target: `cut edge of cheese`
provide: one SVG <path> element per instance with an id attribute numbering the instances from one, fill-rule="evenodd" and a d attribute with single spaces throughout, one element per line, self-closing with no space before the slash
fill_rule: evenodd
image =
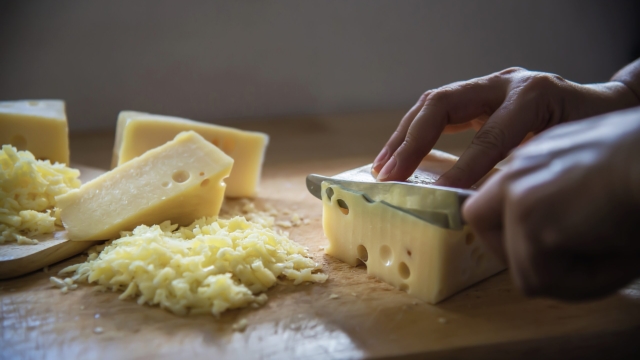
<path id="1" fill-rule="evenodd" d="M 167 220 L 186 226 L 197 218 L 217 216 L 223 201 L 226 184 L 222 181 L 231 171 L 234 160 L 193 131 L 178 134 L 175 139 L 147 152 L 141 156 L 114 169 L 85 184 L 81 188 L 60 196 L 56 197 L 62 221 L 68 231 L 70 239 L 78 241 L 101 240 L 117 237 L 121 231 L 129 231 L 139 225 L 153 225 Z"/>
<path id="2" fill-rule="evenodd" d="M 243 130 L 171 116 L 152 114 L 134 111 L 121 111 L 118 117 L 111 167 L 114 168 L 142 154 L 149 149 L 162 145 L 180 131 L 195 131 L 234 159 L 235 163 L 231 174 L 225 181 L 227 185 L 226 197 L 252 197 L 256 195 L 260 179 L 269 136 L 263 133 Z"/>
<path id="3" fill-rule="evenodd" d="M 19 100 L 17 101 L 0 101 L 0 126 L 2 130 L 0 137 L 0 144 L 9 144 L 20 150 L 29 150 L 38 160 L 49 160 L 53 163 L 69 164 L 69 153 L 68 126 L 64 100 Z"/>

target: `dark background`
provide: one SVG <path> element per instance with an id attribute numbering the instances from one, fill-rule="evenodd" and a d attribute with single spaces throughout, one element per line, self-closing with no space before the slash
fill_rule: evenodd
<path id="1" fill-rule="evenodd" d="M 484 75 L 513 65 L 555 73 L 577 82 L 605 82 L 616 70 L 639 55 L 640 33 L 640 2 L 595 0 L 371 1 L 246 1 L 224 2 L 202 1 L 0 1 L 0 100 L 31 98 L 58 98 L 65 99 L 72 131 L 113 129 L 118 111 L 128 109 L 181 116 L 205 121 L 229 123 L 232 119 L 334 114 L 408 108 L 423 91 L 452 82 Z"/>

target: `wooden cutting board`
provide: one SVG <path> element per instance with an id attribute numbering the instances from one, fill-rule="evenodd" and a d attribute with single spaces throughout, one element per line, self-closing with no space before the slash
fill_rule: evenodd
<path id="1" fill-rule="evenodd" d="M 70 241 L 67 236 L 67 232 L 63 229 L 60 229 L 51 234 L 38 235 L 33 238 L 39 241 L 36 245 L 21 245 L 14 243 L 0 244 L 0 279 L 6 279 L 26 274 L 58 262 L 80 253 L 92 246 L 100 243 L 99 241 L 77 242 Z M 104 170 L 82 165 L 72 164 L 72 167 L 81 171 L 80 180 L 85 183 L 97 177 L 105 172 Z"/>
<path id="2" fill-rule="evenodd" d="M 514 288 L 506 270 L 434 306 L 418 301 L 409 295 L 367 275 L 364 267 L 353 268 L 324 254 L 320 247 L 327 245 L 321 226 L 322 207 L 320 201 L 307 193 L 304 178 L 309 173 L 332 175 L 369 162 L 399 119 L 398 113 L 391 117 L 369 115 L 360 117 L 319 119 L 297 126 L 295 121 L 248 124 L 246 128 L 270 132 L 272 139 L 257 206 L 270 204 L 279 209 L 293 211 L 310 220 L 310 224 L 290 229 L 292 239 L 305 245 L 330 278 L 325 284 L 301 285 L 280 284 L 268 291 L 269 300 L 263 308 L 229 311 L 217 319 L 212 316 L 179 317 L 156 307 L 140 306 L 133 301 L 119 301 L 117 293 L 94 292 L 89 285 L 64 294 L 49 284 L 49 277 L 65 266 L 83 261 L 83 256 L 77 256 L 50 268 L 49 273 L 39 272 L 0 282 L 0 358 L 122 359 L 126 358 L 247 359 L 346 359 L 391 357 L 398 358 L 496 359 L 551 358 L 629 358 L 637 354 L 640 335 L 640 285 L 636 284 L 614 295 L 601 300 L 581 303 L 566 303 L 544 299 L 526 299 Z M 112 133 L 83 140 L 89 145 L 73 150 L 89 159 L 91 154 L 83 149 L 95 149 L 95 144 L 112 142 Z M 93 153 L 98 160 L 90 165 L 108 166 L 110 149 L 106 146 Z M 233 332 L 232 325 L 243 318 L 249 322 L 245 332 Z M 332 144 L 327 156 L 317 153 L 323 144 Z M 364 128 L 368 128 L 367 138 L 358 137 L 355 130 Z M 443 150 L 456 153 L 452 149 L 441 146 Z M 356 155 L 338 157 L 334 154 Z M 332 293 L 340 297 L 331 300 Z"/>

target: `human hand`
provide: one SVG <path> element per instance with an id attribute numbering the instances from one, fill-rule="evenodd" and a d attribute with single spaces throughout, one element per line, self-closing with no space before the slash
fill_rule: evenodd
<path id="1" fill-rule="evenodd" d="M 529 71 L 519 68 L 511 68 L 487 76 L 453 84 L 425 92 L 402 120 L 397 129 L 375 160 L 372 170 L 381 181 L 405 180 L 412 174 L 426 154 L 430 151 L 441 134 L 475 128 L 478 132 L 469 146 L 452 169 L 441 176 L 436 185 L 459 187 L 469 187 L 481 178 L 531 133 L 538 133 L 556 124 L 592 116 L 636 105 L 638 100 L 630 89 L 621 82 L 614 82 L 591 85 L 581 85 L 567 81 L 556 75 Z"/>
<path id="2" fill-rule="evenodd" d="M 516 284 L 526 295 L 555 297 L 565 299 L 582 299 L 605 295 L 623 286 L 640 275 L 640 157 L 640 106 L 632 109 L 608 114 L 582 121 L 561 125 L 546 131 L 516 150 L 506 167 L 487 181 L 464 205 L 463 215 L 480 240 L 508 263 Z"/>

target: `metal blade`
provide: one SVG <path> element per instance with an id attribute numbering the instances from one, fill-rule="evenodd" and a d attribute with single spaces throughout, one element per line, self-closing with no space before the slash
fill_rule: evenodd
<path id="1" fill-rule="evenodd" d="M 367 172 L 366 176 L 362 170 L 366 166 L 333 177 L 329 177 L 313 174 L 307 177 L 307 187 L 312 194 L 321 200 L 321 185 L 324 180 L 333 185 L 337 185 L 347 190 L 361 193 L 372 201 L 378 201 L 430 223 L 444 228 L 455 229 L 461 229 L 464 224 L 460 209 L 462 202 L 475 191 L 429 185 L 399 182 L 381 182 L 369 181 L 373 177 Z M 357 179 L 353 180 L 340 179 L 346 175 Z"/>

